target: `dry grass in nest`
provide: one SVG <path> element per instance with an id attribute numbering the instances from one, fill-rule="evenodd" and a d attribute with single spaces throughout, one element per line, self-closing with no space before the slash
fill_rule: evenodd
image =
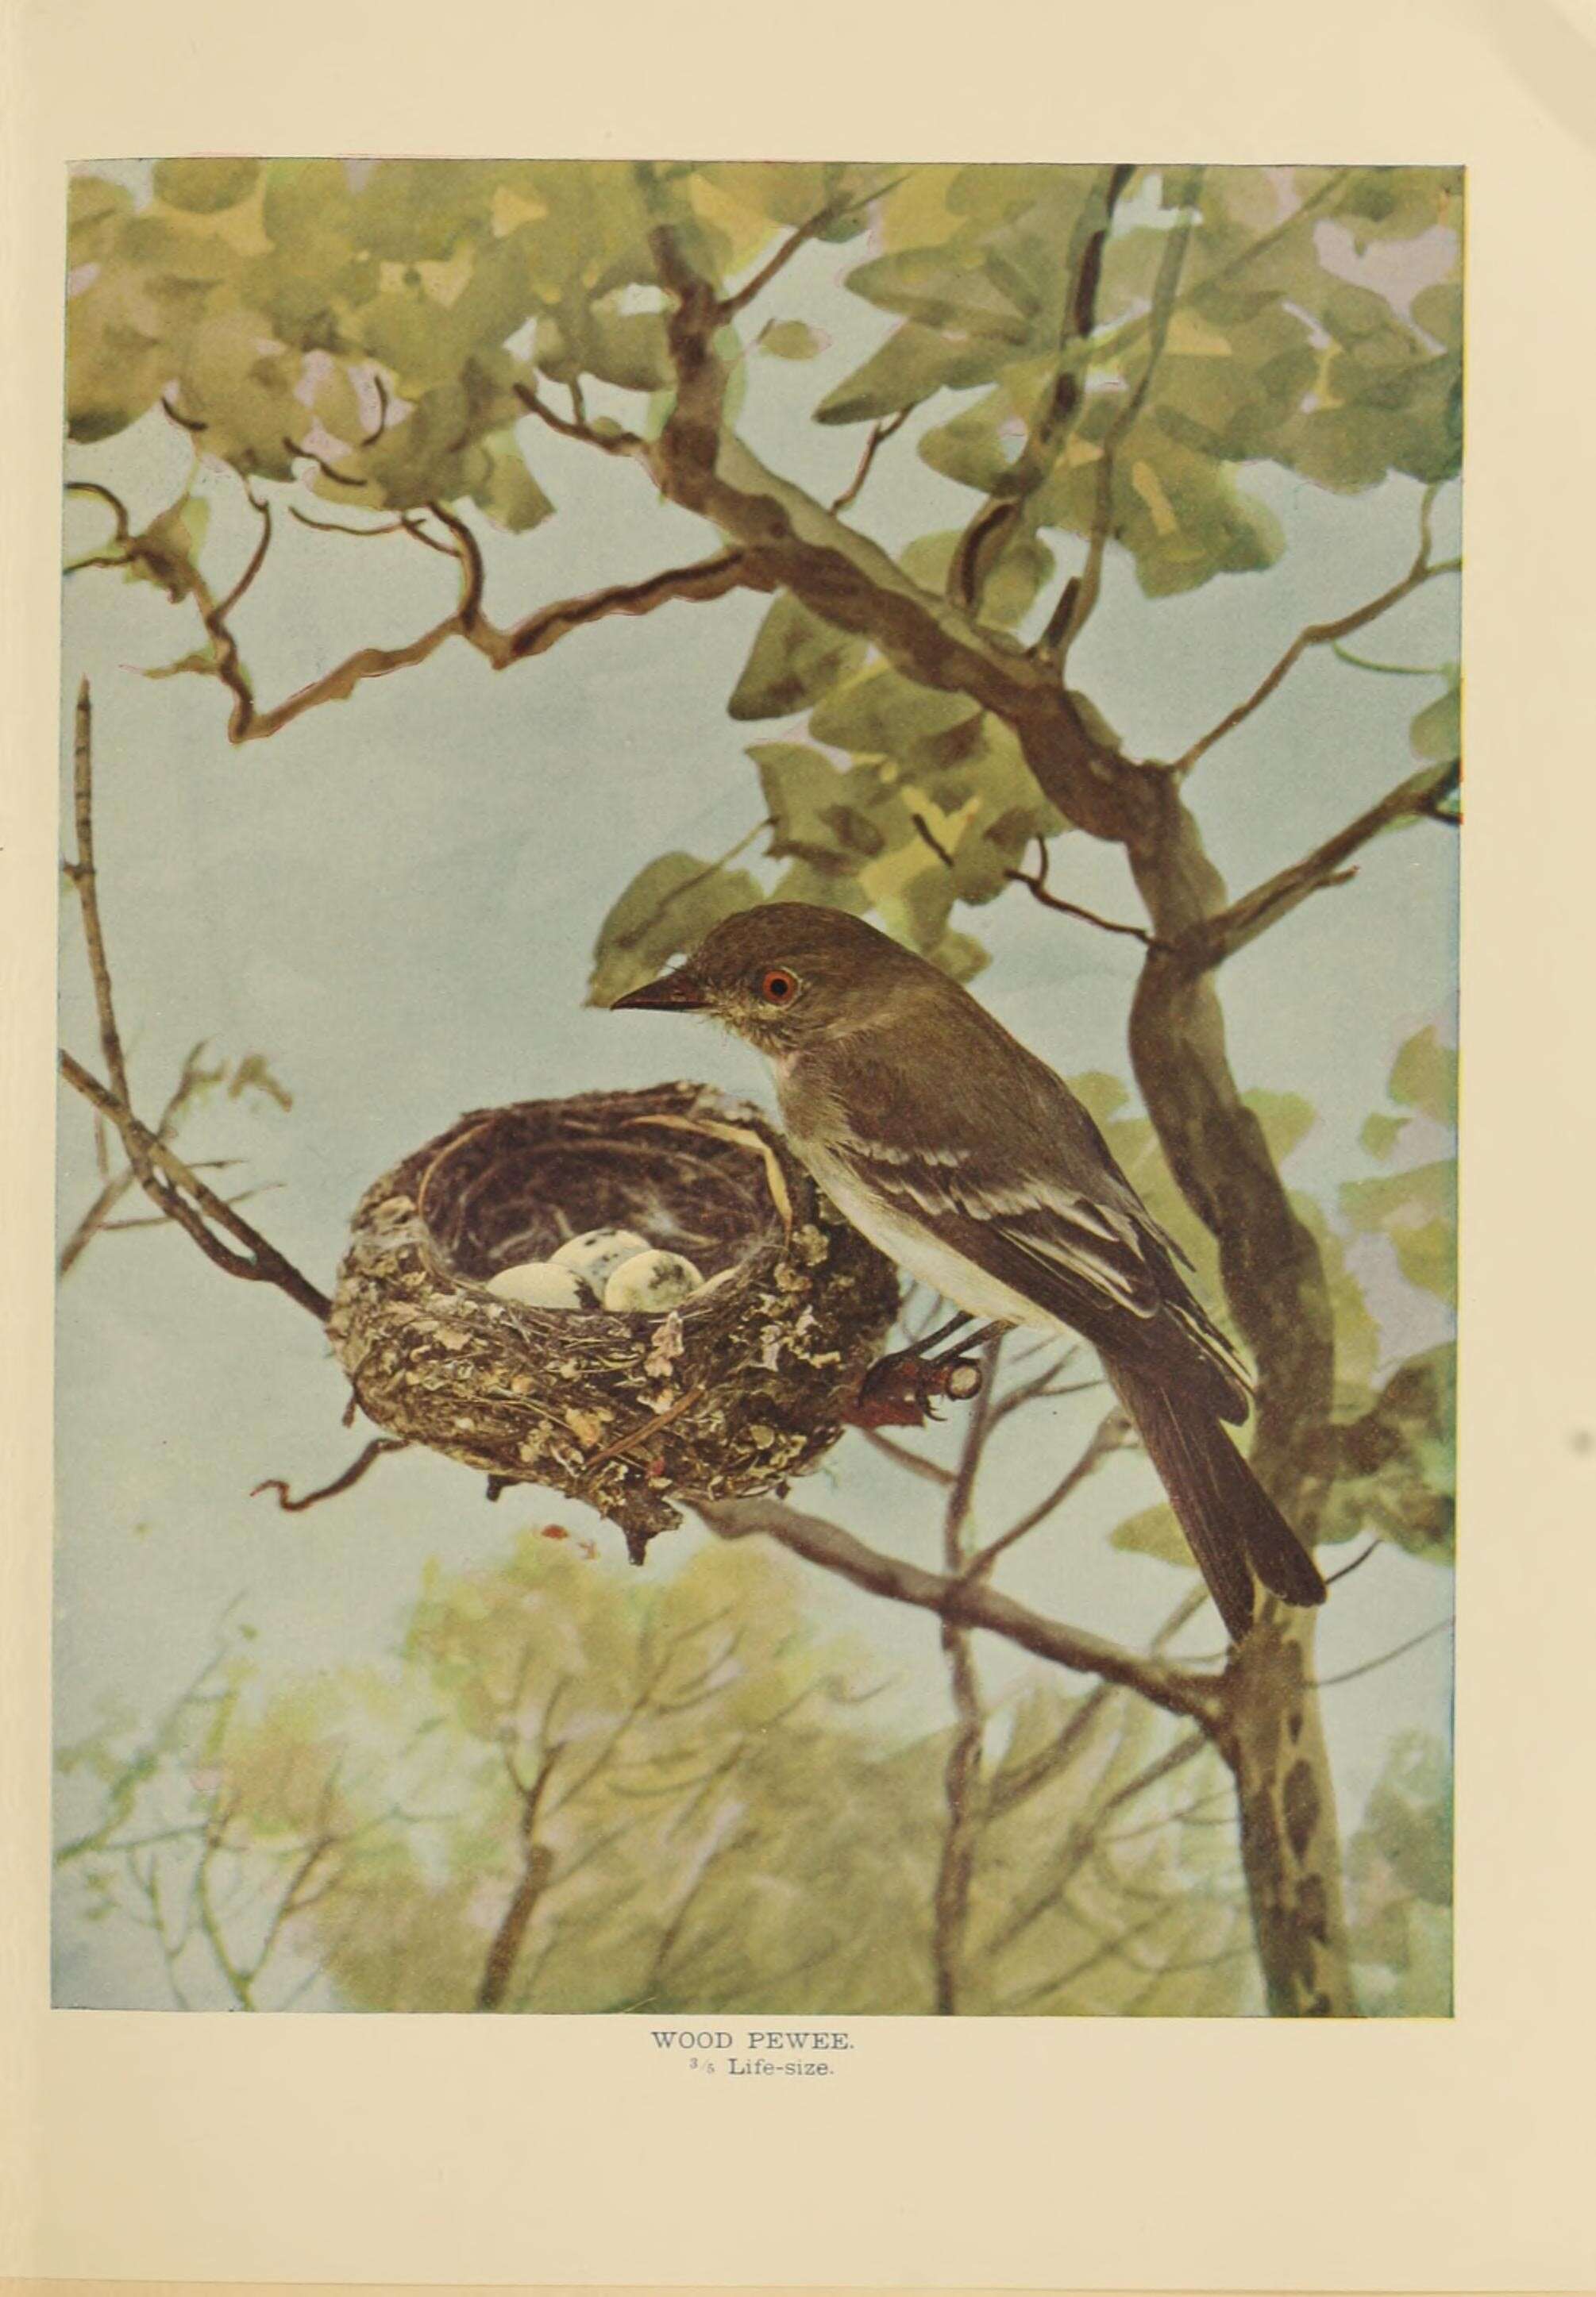
<path id="1" fill-rule="evenodd" d="M 680 1519 L 673 1501 L 761 1494 L 812 1468 L 842 1434 L 844 1415 L 897 1313 L 899 1283 L 890 1264 L 841 1219 L 758 1111 L 703 1085 L 682 1082 L 636 1091 L 596 1093 L 470 1113 L 374 1183 L 358 1206 L 327 1330 L 363 1412 L 380 1427 L 484 1471 L 493 1492 L 510 1482 L 551 1486 L 585 1502 L 621 1527 L 635 1562 L 652 1537 Z M 544 1310 L 502 1300 L 484 1288 L 499 1269 L 550 1255 L 567 1237 L 600 1227 L 629 1227 L 695 1261 L 707 1287 L 665 1315 Z"/>

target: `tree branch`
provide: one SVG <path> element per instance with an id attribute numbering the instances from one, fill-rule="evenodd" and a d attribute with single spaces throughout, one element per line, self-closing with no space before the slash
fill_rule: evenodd
<path id="1" fill-rule="evenodd" d="M 1055 912 L 1073 917 L 1109 933 L 1132 938 L 1149 949 L 1160 949 L 1165 946 L 1144 927 L 1106 918 L 1095 912 L 1051 893 L 1048 885 L 1050 855 L 1045 837 L 1038 836 L 1039 858 L 1032 872 L 1010 867 L 1003 872 L 1008 881 L 1024 885 L 1039 903 Z"/>
<path id="2" fill-rule="evenodd" d="M 747 281 L 732 293 L 719 300 L 718 309 L 721 322 L 731 321 L 751 304 L 810 241 L 851 212 L 885 196 L 906 178 L 901 173 L 864 193 L 838 195 L 794 230 Z"/>
<path id="3" fill-rule="evenodd" d="M 1172 771 L 1186 775 L 1208 751 L 1242 724 L 1267 702 L 1305 654 L 1312 648 L 1337 643 L 1383 615 L 1432 579 L 1460 571 L 1460 556 L 1435 561 L 1431 556 L 1430 515 L 1437 488 L 1432 485 L 1425 490 L 1420 511 L 1420 539 L 1416 556 L 1406 574 L 1366 603 L 1338 617 L 1307 625 L 1296 636 L 1252 694 L 1230 712 L 1174 762 Z"/>
<path id="4" fill-rule="evenodd" d="M 927 1610 L 955 1624 L 991 1632 L 1055 1664 L 1123 1685 L 1167 1711 L 1193 1719 L 1207 1731 L 1218 1717 L 1218 1679 L 1151 1659 L 1082 1630 L 1046 1618 L 978 1581 L 940 1576 L 871 1548 L 841 1527 L 769 1497 L 731 1502 L 696 1498 L 693 1506 L 712 1532 L 731 1539 L 758 1533 L 872 1593 Z"/>
<path id="5" fill-rule="evenodd" d="M 945 1489 L 954 1482 L 953 1471 L 926 1455 L 914 1452 L 909 1445 L 888 1436 L 881 1428 L 864 1427 L 860 1431 L 870 1446 L 920 1478 Z"/>
<path id="6" fill-rule="evenodd" d="M 881 448 L 901 429 L 917 408 L 917 402 L 903 408 L 892 416 L 878 419 L 872 426 L 853 477 L 847 487 L 830 504 L 832 515 L 838 515 L 855 502 L 862 492 Z"/>
<path id="7" fill-rule="evenodd" d="M 110 1176 L 63 1246 L 58 1260 L 57 1276 L 63 1279 L 73 1268 L 95 1235 L 113 1226 L 111 1215 L 136 1181 L 138 1176 L 129 1162 L 119 1172 Z M 202 1069 L 198 1064 L 205 1045 L 202 1040 L 186 1056 L 177 1085 L 169 1096 L 155 1129 L 155 1138 L 165 1145 L 176 1138 L 189 1104 L 199 1091 L 221 1081 L 226 1072 L 225 1063 L 211 1070 Z M 195 1165 L 194 1170 L 224 1168 L 235 1160 L 219 1159 Z M 96 1132 L 103 1138 L 106 1129 L 104 1119 L 96 1112 Z M 106 1170 L 106 1161 L 102 1152 L 101 1169 Z"/>
<path id="8" fill-rule="evenodd" d="M 214 1191 L 100 1081 L 63 1049 L 58 1058 L 62 1078 L 115 1124 L 136 1169 L 140 1158 L 156 1169 L 144 1185 L 162 1211 L 186 1231 L 211 1260 L 231 1275 L 274 1284 L 324 1323 L 331 1309 L 331 1300 L 307 1279 L 246 1220 Z M 225 1230 L 247 1247 L 243 1255 L 230 1250 L 206 1224 L 208 1221 Z"/>
<path id="9" fill-rule="evenodd" d="M 947 580 L 948 597 L 971 614 L 978 613 L 985 583 L 1023 522 L 1025 504 L 1048 477 L 1083 404 L 1085 367 L 1068 365 L 1070 348 L 1088 342 L 1096 326 L 1096 307 L 1104 251 L 1116 205 L 1134 170 L 1131 165 L 1118 164 L 1101 170 L 1097 188 L 1083 204 L 1065 263 L 1070 284 L 1065 298 L 1054 377 L 1033 415 L 1024 445 L 997 494 L 982 505 L 966 527 L 954 552 Z"/>
<path id="10" fill-rule="evenodd" d="M 1119 447 L 1140 414 L 1163 352 L 1196 219 L 1196 202 L 1204 170 L 1200 168 L 1189 170 L 1181 192 L 1186 212 L 1167 235 L 1155 284 L 1148 321 L 1149 343 L 1141 373 L 1111 420 L 1103 439 L 1097 467 L 1094 513 L 1083 571 L 1068 583 L 1037 647 L 1037 658 L 1060 675 L 1071 646 L 1095 611 L 1100 595 L 1103 566 L 1113 525 L 1115 459 Z"/>
<path id="11" fill-rule="evenodd" d="M 174 1153 L 169 1142 L 140 1123 L 131 1105 L 99 907 L 95 854 L 93 805 L 92 707 L 87 679 L 81 683 L 77 706 L 74 757 L 76 860 L 67 866 L 79 899 L 104 1056 L 111 1083 L 105 1086 L 63 1049 L 59 1055 L 62 1075 L 116 1126 L 138 1182 L 157 1207 L 185 1229 L 210 1258 L 235 1277 L 274 1283 L 325 1323 L 332 1303 L 256 1230 Z M 219 1228 L 246 1247 L 242 1254 L 221 1241 L 214 1231 Z"/>
<path id="12" fill-rule="evenodd" d="M 1046 1495 L 1000 1535 L 977 1552 L 963 1567 L 964 1577 L 981 1579 L 990 1574 L 999 1557 L 1046 1521 L 1115 1452 L 1124 1447 L 1131 1430 L 1126 1415 L 1116 1406 L 1106 1413 L 1077 1460 Z"/>
<path id="13" fill-rule="evenodd" d="M 578 410 L 570 417 L 563 416 L 541 399 L 535 384 L 517 380 L 511 385 L 516 397 L 529 412 L 562 437 L 595 447 L 606 453 L 621 456 L 639 456 L 646 452 L 645 441 L 618 424 L 600 428 L 588 422 Z M 573 407 L 580 411 L 581 400 L 573 395 Z"/>
<path id="14" fill-rule="evenodd" d="M 722 550 L 701 561 L 547 605 L 505 630 L 482 613 L 483 570 L 480 547 L 463 519 L 439 503 L 428 506 L 452 537 L 448 545 L 437 541 L 407 518 L 391 526 L 337 530 L 361 536 L 404 531 L 454 560 L 460 573 L 460 598 L 454 611 L 420 635 L 396 646 L 366 646 L 270 708 L 261 708 L 226 616 L 261 569 L 269 539 L 269 507 L 256 502 L 263 516 L 263 532 L 243 577 L 226 598 L 218 602 L 194 563 L 148 548 L 129 533 L 111 554 L 76 564 L 144 565 L 152 573 L 160 567 L 169 582 L 174 566 L 200 613 L 211 654 L 181 665 L 218 678 L 234 698 L 226 732 L 234 745 L 269 737 L 313 708 L 349 698 L 363 682 L 423 663 L 452 638 L 462 637 L 499 670 L 547 651 L 572 631 L 613 614 L 642 615 L 676 599 L 707 603 L 739 588 L 768 591 L 777 587 L 752 553 Z M 294 511 L 302 524 L 330 525 Z"/>
<path id="15" fill-rule="evenodd" d="M 370 1441 L 352 1462 L 334 1479 L 296 1498 L 292 1497 L 287 1482 L 282 1478 L 267 1478 L 251 1488 L 251 1497 L 270 1490 L 276 1494 L 280 1511 L 299 1513 L 344 1492 L 359 1481 L 381 1456 L 408 1448 L 408 1439 L 380 1437 Z"/>
<path id="16" fill-rule="evenodd" d="M 675 402 L 658 439 L 646 444 L 642 460 L 662 495 L 714 523 L 729 539 L 757 554 L 761 574 L 835 626 L 870 638 L 894 668 L 936 690 L 962 692 L 1009 722 L 1043 791 L 1072 821 L 1092 834 L 1122 842 L 1153 831 L 1166 770 L 1122 758 L 1090 732 L 1060 679 L 1006 634 L 986 629 L 949 600 L 916 584 L 884 549 L 768 468 L 724 423 L 725 372 L 714 348 L 716 301 L 711 285 L 695 272 L 667 226 L 651 235 L 661 280 L 674 298 L 667 334 L 677 382 Z"/>
<path id="17" fill-rule="evenodd" d="M 1459 786 L 1461 762 L 1456 759 L 1415 772 L 1329 841 L 1197 926 L 1177 946 L 1180 963 L 1191 970 L 1209 969 L 1235 954 L 1317 890 L 1347 882 L 1356 872 L 1344 866 L 1353 854 L 1386 830 L 1416 819 L 1433 817 L 1445 796 Z"/>
<path id="18" fill-rule="evenodd" d="M 1374 1658 L 1329 1676 L 1316 1678 L 1312 1687 L 1320 1691 L 1357 1679 L 1380 1668 L 1445 1632 L 1455 1623 L 1448 1617 L 1437 1621 L 1431 1626 Z"/>

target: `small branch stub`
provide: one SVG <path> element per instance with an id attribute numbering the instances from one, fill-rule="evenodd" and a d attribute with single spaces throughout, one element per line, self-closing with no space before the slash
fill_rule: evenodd
<path id="1" fill-rule="evenodd" d="M 381 1427 L 486 1473 L 497 1491 L 514 1482 L 553 1486 L 587 1503 L 621 1527 L 638 1562 L 651 1538 L 679 1519 L 679 1502 L 761 1494 L 813 1468 L 842 1434 L 849 1408 L 898 1310 L 898 1279 L 888 1263 L 839 1218 L 759 1112 L 699 1084 L 679 1083 L 632 1092 L 596 1093 L 470 1113 L 374 1183 L 358 1207 L 327 1331 L 366 1416 Z M 629 1228 L 692 1260 L 707 1281 L 668 1315 L 532 1308 L 489 1293 L 487 1280 L 503 1268 L 549 1255 L 567 1238 L 600 1227 Z"/>

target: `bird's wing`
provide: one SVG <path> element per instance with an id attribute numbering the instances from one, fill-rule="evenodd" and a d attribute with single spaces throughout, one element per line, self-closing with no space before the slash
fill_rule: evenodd
<path id="1" fill-rule="evenodd" d="M 1132 1196 L 1131 1207 L 1042 1173 L 1000 1171 L 981 1145 L 901 1146 L 849 1130 L 831 1136 L 827 1152 L 895 1219 L 927 1229 L 945 1249 L 969 1261 L 1082 1335 L 1105 1354 L 1162 1376 L 1177 1386 L 1204 1389 L 1222 1417 L 1240 1420 L 1247 1412 L 1246 1375 L 1238 1357 L 1184 1284 L 1162 1232 Z"/>

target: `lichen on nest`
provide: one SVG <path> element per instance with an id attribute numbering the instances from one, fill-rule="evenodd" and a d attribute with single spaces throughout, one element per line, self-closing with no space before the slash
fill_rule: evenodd
<path id="1" fill-rule="evenodd" d="M 509 1483 L 549 1485 L 585 1502 L 619 1526 L 637 1562 L 652 1537 L 680 1519 L 674 1500 L 756 1494 L 813 1468 L 843 1432 L 845 1414 L 898 1310 L 899 1282 L 889 1263 L 840 1218 L 758 1110 L 698 1083 L 681 1083 L 471 1112 L 372 1184 L 358 1207 L 327 1330 L 363 1412 L 379 1426 Z M 548 1255 L 567 1237 L 604 1226 L 629 1227 L 692 1259 L 707 1279 L 703 1289 L 663 1316 L 535 1309 L 494 1297 L 486 1281 L 505 1266 Z"/>

